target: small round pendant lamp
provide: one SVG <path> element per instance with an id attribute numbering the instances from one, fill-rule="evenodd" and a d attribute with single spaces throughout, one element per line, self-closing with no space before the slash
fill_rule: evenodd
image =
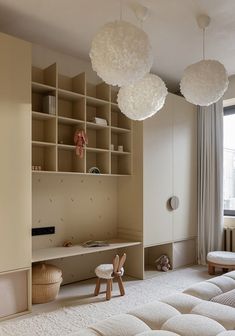
<path id="1" fill-rule="evenodd" d="M 218 101 L 224 94 L 228 87 L 228 75 L 226 70 L 223 64 L 216 60 L 211 60 L 205 59 L 205 30 L 210 22 L 210 18 L 206 15 L 202 15 L 198 17 L 198 22 L 199 28 L 203 29 L 203 60 L 202 60 L 187 67 L 184 71 L 183 76 L 180 83 L 180 89 L 182 93 L 186 100 L 196 105 L 203 106 L 208 106 Z"/>
<path id="2" fill-rule="evenodd" d="M 104 25 L 97 33 L 93 39 L 90 52 L 90 56 L 93 69 L 107 84 L 122 86 L 131 84 L 140 79 L 149 72 L 153 63 L 153 58 L 152 51 L 148 36 L 143 30 L 128 22 L 121 20 L 119 21 L 111 22 Z"/>
<path id="3" fill-rule="evenodd" d="M 163 107 L 167 93 L 167 89 L 164 83 L 161 78 L 153 74 L 146 74 L 142 79 L 138 81 L 134 84 L 120 88 L 118 95 L 118 105 L 122 113 L 132 120 L 137 120 L 141 121 L 152 116 Z"/>

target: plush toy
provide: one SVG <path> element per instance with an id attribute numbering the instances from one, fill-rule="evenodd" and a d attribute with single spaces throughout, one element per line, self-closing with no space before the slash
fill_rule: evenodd
<path id="1" fill-rule="evenodd" d="M 87 136 L 84 131 L 85 130 L 76 130 L 75 134 L 74 135 L 74 142 L 76 146 L 76 155 L 77 155 L 81 158 L 83 158 L 83 150 L 85 145 L 88 144 L 88 140 Z"/>
<path id="2" fill-rule="evenodd" d="M 171 268 L 170 261 L 167 255 L 161 255 L 156 261 L 155 259 L 155 264 L 158 271 L 162 271 L 166 272 Z"/>

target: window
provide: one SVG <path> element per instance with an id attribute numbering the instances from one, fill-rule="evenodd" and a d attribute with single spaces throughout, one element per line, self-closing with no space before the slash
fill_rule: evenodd
<path id="1" fill-rule="evenodd" d="M 232 106 L 224 108 L 224 215 L 235 216 L 235 106 Z"/>

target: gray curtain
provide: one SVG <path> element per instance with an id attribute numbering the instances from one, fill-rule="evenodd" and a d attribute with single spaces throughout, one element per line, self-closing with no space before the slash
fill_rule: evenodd
<path id="1" fill-rule="evenodd" d="M 198 107 L 198 260 L 200 264 L 206 264 L 206 257 L 208 252 L 211 251 L 221 250 L 222 246 L 223 228 L 223 108 L 222 99 L 218 102 L 208 107 Z"/>

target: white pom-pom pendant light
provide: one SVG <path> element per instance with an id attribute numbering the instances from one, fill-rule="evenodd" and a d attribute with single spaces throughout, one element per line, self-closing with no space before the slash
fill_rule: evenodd
<path id="1" fill-rule="evenodd" d="M 124 114 L 129 118 L 133 120 L 143 120 L 154 115 L 158 111 L 163 107 L 167 93 L 167 89 L 164 83 L 161 78 L 153 74 L 146 74 L 142 79 L 138 81 L 134 84 L 124 87 L 120 88 L 118 95 L 118 105 L 123 114 Z"/>
<path id="2" fill-rule="evenodd" d="M 140 79 L 147 73 L 149 72 L 153 63 L 152 49 L 147 34 L 141 29 L 132 24 L 122 20 L 119 21 L 111 22 L 104 25 L 97 33 L 93 39 L 90 52 L 90 56 L 93 69 L 97 72 L 98 76 L 102 78 L 107 84 L 122 86 L 131 84 Z"/>
<path id="3" fill-rule="evenodd" d="M 185 69 L 183 77 L 180 84 L 181 92 L 184 96 L 186 100 L 196 105 L 204 106 L 208 106 L 217 101 L 221 98 L 227 89 L 228 85 L 228 76 L 226 70 L 223 65 L 219 61 L 213 60 L 202 60 L 198 62 L 189 66 Z"/>
<path id="4" fill-rule="evenodd" d="M 219 61 L 213 60 L 209 60 L 205 59 L 205 28 L 210 24 L 210 18 L 206 15 L 201 15 L 198 19 L 198 24 L 201 29 L 203 29 L 203 60 L 189 66 L 185 69 L 180 85 L 180 89 L 186 100 L 196 105 L 204 106 L 208 106 L 218 101 L 224 94 L 228 87 L 228 75 L 226 70 L 224 66 Z"/>

